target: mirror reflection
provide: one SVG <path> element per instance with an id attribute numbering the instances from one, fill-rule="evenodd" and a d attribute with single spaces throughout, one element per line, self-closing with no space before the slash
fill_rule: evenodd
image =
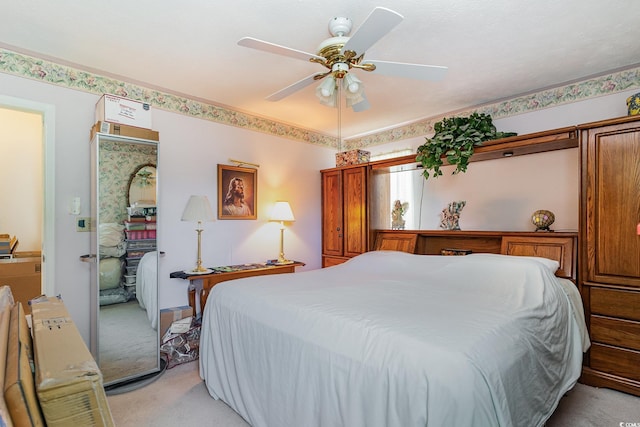
<path id="1" fill-rule="evenodd" d="M 132 174 L 128 186 L 128 199 L 129 207 L 143 206 L 148 207 L 156 207 L 156 168 L 152 163 L 138 167 Z"/>
<path id="2" fill-rule="evenodd" d="M 424 180 L 421 169 L 416 169 L 415 164 L 406 164 L 372 170 L 372 190 L 371 213 L 370 221 L 372 229 L 406 229 L 413 230 L 420 229 L 420 221 Z"/>
<path id="3" fill-rule="evenodd" d="M 151 373 L 159 370 L 159 351 L 157 289 L 158 254 L 156 244 L 156 181 L 157 145 L 153 143 L 130 142 L 123 138 L 103 138 L 99 143 L 97 219 L 99 308 L 97 319 L 98 343 L 97 358 L 106 386 Z"/>

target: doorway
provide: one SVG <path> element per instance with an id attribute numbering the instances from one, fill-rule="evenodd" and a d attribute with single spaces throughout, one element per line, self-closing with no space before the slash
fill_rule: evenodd
<path id="1" fill-rule="evenodd" d="M 0 121 L 4 121 L 5 125 L 11 121 L 14 137 L 2 134 L 0 140 L 0 151 L 6 170 L 11 170 L 12 176 L 3 178 L 2 192 L 3 202 L 3 213 L 0 219 L 0 233 L 10 233 L 15 234 L 13 230 L 22 230 L 23 239 L 18 235 L 18 251 L 40 252 L 41 260 L 41 293 L 48 295 L 55 295 L 55 233 L 55 180 L 54 137 L 55 111 L 54 106 L 13 97 L 0 95 Z M 35 210 L 18 216 L 9 213 L 13 208 L 7 210 L 6 206 L 13 206 L 17 212 Z M 21 140 L 16 136 L 31 134 L 30 141 Z M 12 161 L 20 167 L 11 169 Z M 35 234 L 24 227 L 38 230 Z M 2 126 L 3 130 L 9 126 Z"/>

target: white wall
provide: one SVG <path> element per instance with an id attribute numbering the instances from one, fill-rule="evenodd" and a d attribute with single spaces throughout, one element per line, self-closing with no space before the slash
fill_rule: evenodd
<path id="1" fill-rule="evenodd" d="M 202 237 L 202 262 L 208 266 L 258 262 L 278 257 L 279 249 L 279 224 L 268 222 L 270 208 L 276 200 L 289 200 L 297 221 L 286 225 L 284 246 L 287 257 L 307 263 L 305 269 L 320 268 L 321 234 L 321 187 L 319 170 L 334 165 L 334 151 L 315 146 L 161 111 L 154 111 L 154 127 L 160 132 L 161 140 L 159 147 L 159 248 L 167 253 L 161 265 L 160 277 L 168 278 L 170 272 L 193 267 L 195 263 L 197 243 L 194 224 L 179 221 L 190 194 L 208 195 L 214 209 L 217 210 L 217 163 L 228 164 L 229 158 L 260 164 L 258 171 L 258 219 L 254 221 L 244 220 L 219 220 L 206 224 Z M 161 286 L 160 307 L 165 307 L 186 304 L 186 283 L 178 279 L 167 279 Z"/>
<path id="2" fill-rule="evenodd" d="M 258 172 L 258 220 L 217 221 L 206 225 L 203 234 L 203 260 L 206 265 L 258 262 L 277 257 L 279 249 L 279 229 L 276 224 L 267 222 L 269 207 L 278 199 L 288 199 L 297 218 L 285 231 L 285 252 L 288 257 L 307 263 L 304 269 L 319 268 L 321 264 L 320 195 L 320 169 L 334 166 L 334 152 L 328 149 L 154 109 L 152 127 L 160 132 L 159 157 L 159 247 L 167 253 L 161 262 L 159 277 L 160 308 L 187 304 L 186 281 L 169 278 L 169 272 L 192 267 L 196 259 L 196 235 L 193 224 L 180 221 L 183 208 L 190 194 L 205 194 L 216 204 L 217 163 L 229 164 L 228 159 L 232 158 L 260 164 Z M 89 132 L 94 120 L 94 108 L 99 96 L 0 73 L 0 84 L 3 94 L 55 106 L 56 206 L 55 210 L 56 258 L 55 294 L 61 294 L 83 337 L 89 342 L 89 264 L 80 261 L 78 256 L 89 253 L 89 233 L 76 232 L 75 217 L 67 212 L 70 202 L 76 195 L 82 198 L 81 216 L 90 216 L 90 189 Z"/>

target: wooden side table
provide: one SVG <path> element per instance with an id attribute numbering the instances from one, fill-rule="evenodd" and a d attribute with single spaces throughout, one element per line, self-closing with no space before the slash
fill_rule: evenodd
<path id="1" fill-rule="evenodd" d="M 306 265 L 303 262 L 296 261 L 286 264 L 274 264 L 262 263 L 212 267 L 213 272 L 206 274 L 189 274 L 182 271 L 174 272 L 170 274 L 170 278 L 178 278 L 188 280 L 193 284 L 193 281 L 202 280 L 202 288 L 199 293 L 200 307 L 200 313 L 203 313 L 207 298 L 210 291 L 215 285 L 222 282 L 241 278 L 265 275 L 291 273 L 295 272 L 295 267 L 300 267 Z M 194 317 L 196 316 L 196 292 L 195 287 L 190 287 L 189 294 L 189 304 L 192 308 L 192 312 Z"/>

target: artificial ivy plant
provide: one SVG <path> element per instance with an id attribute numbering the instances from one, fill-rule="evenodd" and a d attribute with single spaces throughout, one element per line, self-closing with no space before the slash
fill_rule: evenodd
<path id="1" fill-rule="evenodd" d="M 466 172 L 469 160 L 473 153 L 475 147 L 480 145 L 485 141 L 517 135 L 516 133 L 508 132 L 497 132 L 490 115 L 481 113 L 474 113 L 467 117 L 459 117 L 445 118 L 441 121 L 434 124 L 435 133 L 431 139 L 426 138 L 426 143 L 418 147 L 416 160 L 422 164 L 424 170 L 422 175 L 427 179 L 431 176 L 436 177 L 442 175 L 441 167 L 444 163 L 445 157 L 449 164 L 457 166 L 453 173 Z"/>

